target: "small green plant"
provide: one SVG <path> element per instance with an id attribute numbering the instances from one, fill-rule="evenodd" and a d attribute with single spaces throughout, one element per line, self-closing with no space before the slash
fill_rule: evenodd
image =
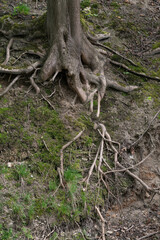
<path id="1" fill-rule="evenodd" d="M 13 176 L 15 180 L 20 180 L 22 178 L 26 178 L 31 175 L 30 172 L 30 171 L 26 165 L 22 164 L 21 165 L 17 165 L 14 170 L 13 172 Z"/>
<path id="2" fill-rule="evenodd" d="M 30 10 L 30 8 L 25 4 L 19 4 L 18 6 L 14 7 L 13 14 L 14 15 L 28 15 Z"/>
<path id="3" fill-rule="evenodd" d="M 149 97 L 148 95 L 147 100 L 152 101 L 152 97 L 150 95 Z"/>
<path id="4" fill-rule="evenodd" d="M 83 9 L 90 6 L 91 3 L 90 0 L 82 0 L 80 4 L 82 9 Z"/>
<path id="5" fill-rule="evenodd" d="M 88 18 L 92 17 L 96 17 L 99 15 L 97 14 L 92 12 L 92 11 L 91 7 L 87 7 L 85 8 L 84 8 L 82 12 L 86 15 L 84 16 Z"/>
<path id="6" fill-rule="evenodd" d="M 13 236 L 12 233 L 12 229 L 4 229 L 1 223 L 0 225 L 0 239 L 3 240 L 9 240 L 13 239 L 12 236 Z"/>

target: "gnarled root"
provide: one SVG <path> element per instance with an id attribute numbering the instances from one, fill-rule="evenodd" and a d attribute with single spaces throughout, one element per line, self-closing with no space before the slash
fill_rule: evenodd
<path id="1" fill-rule="evenodd" d="M 90 102 L 90 110 L 93 111 L 93 99 L 96 93 L 98 93 L 98 102 L 97 117 L 99 117 L 100 111 L 100 105 L 101 101 L 105 95 L 106 87 L 110 87 L 120 91 L 127 92 L 133 91 L 138 88 L 136 86 L 132 86 L 122 87 L 118 83 L 111 81 L 107 79 L 104 73 L 104 68 L 105 60 L 99 52 L 93 46 L 83 34 L 82 41 L 82 46 L 79 50 L 76 45 L 73 39 L 66 41 L 62 37 L 62 31 L 58 34 L 60 35 L 58 39 L 62 39 L 59 41 L 56 40 L 51 48 L 47 59 L 45 62 L 41 72 L 41 78 L 43 82 L 50 78 L 55 79 L 55 76 L 57 76 L 57 73 L 64 71 L 66 75 L 68 84 L 71 89 L 77 94 L 79 98 L 83 103 Z"/>

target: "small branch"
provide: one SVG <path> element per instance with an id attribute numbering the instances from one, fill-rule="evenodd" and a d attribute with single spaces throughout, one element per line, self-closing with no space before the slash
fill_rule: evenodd
<path id="1" fill-rule="evenodd" d="M 101 213 L 98 207 L 96 205 L 95 208 L 101 220 L 102 224 L 102 240 L 106 240 L 105 235 L 105 222 L 106 222 Z"/>
<path id="2" fill-rule="evenodd" d="M 85 179 L 86 183 L 87 186 L 89 184 L 89 180 L 92 174 L 94 168 L 96 164 L 96 160 L 97 161 L 100 150 L 100 146 L 99 146 L 96 156 L 90 168 L 87 178 Z"/>
<path id="3" fill-rule="evenodd" d="M 118 52 L 105 45 L 99 43 L 94 41 L 91 41 L 91 43 L 99 47 L 101 47 L 106 50 L 110 51 L 110 52 L 119 56 L 125 60 L 127 61 L 134 66 L 137 66 L 133 61 L 122 55 Z"/>
<path id="4" fill-rule="evenodd" d="M 143 185 L 144 187 L 147 191 L 151 191 L 155 190 L 151 188 L 141 179 L 139 177 L 128 170 L 125 171 L 132 177 L 141 183 L 142 187 Z M 125 168 L 117 161 L 117 165 L 123 169 Z"/>
<path id="5" fill-rule="evenodd" d="M 60 155 L 60 161 L 61 167 L 60 168 L 62 176 L 64 175 L 63 159 L 63 151 L 75 141 L 81 136 L 84 131 L 83 129 L 80 133 L 79 131 L 79 134 L 66 144 L 61 148 Z"/>
<path id="6" fill-rule="evenodd" d="M 122 169 L 116 169 L 118 170 L 114 169 L 116 170 L 111 170 L 107 172 L 105 172 L 105 175 L 111 173 L 120 172 L 124 172 L 124 171 L 133 169 L 138 166 L 145 162 L 153 153 L 155 150 L 156 149 L 153 150 L 143 159 L 138 163 L 130 167 Z"/>
<path id="7" fill-rule="evenodd" d="M 114 61 L 110 59 L 111 60 L 109 60 L 111 64 L 115 65 L 124 69 L 133 74 L 141 77 L 145 77 L 145 78 L 153 80 L 160 81 L 160 78 L 156 77 L 149 76 L 144 73 L 139 73 L 134 71 L 129 68 L 124 64 Z"/>
<path id="8" fill-rule="evenodd" d="M 160 113 L 160 108 L 158 111 L 154 116 L 150 122 L 147 128 L 143 133 L 142 135 L 141 133 L 141 135 L 138 140 L 136 140 L 133 144 L 132 143 L 130 147 L 132 147 L 136 145 L 137 145 L 137 144 L 143 137 L 147 132 L 149 129 L 151 125 L 156 118 Z"/>
<path id="9" fill-rule="evenodd" d="M 45 96 L 41 94 L 42 98 L 55 110 L 55 109 L 53 105 L 51 103 Z"/>
<path id="10" fill-rule="evenodd" d="M 7 46 L 6 53 L 6 58 L 4 62 L 3 61 L 2 65 L 6 65 L 8 63 L 10 56 L 10 49 L 13 43 L 14 38 L 11 38 Z"/>
<path id="11" fill-rule="evenodd" d="M 112 149 L 115 154 L 114 155 L 114 163 L 115 167 L 118 166 L 123 169 L 125 169 L 118 160 L 118 153 L 117 149 L 113 146 L 111 138 L 109 134 L 106 130 L 105 126 L 103 124 L 100 124 L 96 126 L 99 127 L 99 125 L 102 129 L 102 133 L 103 131 L 105 132 L 105 136 L 109 141 L 109 143 Z M 147 191 L 152 191 L 155 189 L 150 188 L 144 181 L 134 174 L 128 170 L 126 169 L 125 171 L 131 176 L 138 181 L 144 186 Z M 102 135 L 103 137 L 103 134 Z"/>
<path id="12" fill-rule="evenodd" d="M 42 239 L 45 240 L 51 236 L 55 231 L 55 227 L 47 236 Z"/>
<path id="13" fill-rule="evenodd" d="M 50 153 L 50 151 L 43 137 L 43 135 L 41 138 L 44 144 L 44 145 L 49 153 Z"/>
<path id="14" fill-rule="evenodd" d="M 155 49 L 144 53 L 143 52 L 143 56 L 151 56 L 155 55 L 160 54 L 160 48 Z"/>
<path id="15" fill-rule="evenodd" d="M 40 58 L 45 57 L 43 56 L 45 55 L 40 52 L 35 52 L 31 50 L 24 52 L 11 64 L 14 65 L 23 55 L 28 54 L 39 56 Z"/>
<path id="16" fill-rule="evenodd" d="M 14 84 L 18 81 L 21 76 L 22 75 L 19 75 L 14 78 L 14 79 L 5 90 L 1 93 L 0 92 L 0 97 L 1 97 L 9 91 Z"/>
<path id="17" fill-rule="evenodd" d="M 80 231 L 81 234 L 84 240 L 86 240 L 86 239 L 85 235 L 84 235 L 82 230 L 80 226 L 76 220 L 75 222 L 78 227 L 79 227 Z"/>
<path id="18" fill-rule="evenodd" d="M 160 232 L 160 231 L 156 231 L 158 232 L 154 232 L 142 237 L 141 237 L 136 240 L 140 240 L 145 239 L 152 236 L 156 234 L 159 234 Z"/>

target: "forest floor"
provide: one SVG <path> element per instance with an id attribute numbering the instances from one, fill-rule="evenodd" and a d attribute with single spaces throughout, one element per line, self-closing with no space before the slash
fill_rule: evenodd
<path id="1" fill-rule="evenodd" d="M 160 81 L 134 75 L 121 67 L 114 66 L 107 61 L 105 72 L 107 77 L 118 82 L 122 85 L 135 85 L 139 87 L 137 90 L 128 94 L 108 89 L 102 102 L 100 117 L 96 118 L 97 99 L 94 100 L 94 112 L 90 113 L 88 104 L 82 105 L 78 100 L 74 101 L 76 96 L 68 87 L 63 74 L 56 77 L 54 85 L 48 82 L 47 86 L 37 81 L 41 89 L 42 95 L 36 95 L 34 90 L 30 86 L 29 77 L 23 76 L 4 96 L 0 97 L 0 240 L 25 239 L 43 240 L 64 239 L 101 239 L 102 231 L 102 223 L 94 207 L 98 206 L 105 221 L 105 240 L 138 240 L 143 239 L 156 240 L 160 239 L 160 193 L 147 191 L 140 183 L 125 172 L 119 172 L 115 176 L 113 173 L 107 174 L 105 179 L 108 189 L 103 186 L 95 170 L 91 176 L 90 183 L 87 189 L 82 180 L 86 177 L 95 156 L 101 138 L 94 128 L 94 123 L 99 121 L 104 124 L 113 141 L 119 142 L 123 151 L 120 160 L 121 164 L 127 168 L 135 165 L 147 157 L 141 165 L 131 171 L 143 180 L 151 188 L 160 188 Z M 116 54 L 106 52 L 112 60 L 125 64 L 134 71 L 154 77 L 160 77 L 160 0 L 145 0 L 141 1 L 131 0 L 108 1 L 102 0 L 100 1 L 91 1 L 88 8 L 87 1 L 82 1 L 82 25 L 97 36 L 110 33 L 110 37 L 104 44 L 135 62 L 138 66 L 132 66 Z M 45 1 L 33 1 L 26 1 L 30 10 L 20 7 L 19 3 L 24 1 L 0 0 L 0 43 L 0 64 L 4 62 L 9 37 L 4 36 L 3 31 L 8 31 L 16 33 L 17 29 L 21 29 L 21 36 L 16 36 L 12 45 L 11 54 L 8 64 L 9 68 L 22 68 L 33 63 L 39 59 L 36 54 L 22 54 L 29 50 L 42 53 L 48 49 L 48 44 L 43 26 L 43 19 L 39 17 L 47 10 Z M 60 186 L 58 170 L 60 165 L 60 153 L 62 146 L 75 137 L 83 129 L 83 135 L 70 145 L 64 152 L 65 189 Z M 0 93 L 4 91 L 12 79 L 13 75 L 0 73 Z M 113 167 L 113 154 L 107 144 L 104 155 L 109 167 Z M 28 36 L 22 34 L 24 30 L 31 29 L 30 25 L 37 30 L 29 30 Z M 107 167 L 103 165 L 103 172 L 108 171 Z M 21 11 L 26 11 L 26 15 Z"/>

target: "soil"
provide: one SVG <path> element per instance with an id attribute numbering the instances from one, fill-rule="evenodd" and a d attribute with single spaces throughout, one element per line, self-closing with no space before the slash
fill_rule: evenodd
<path id="1" fill-rule="evenodd" d="M 126 168 L 133 166 L 152 153 L 138 168 L 134 169 L 133 173 L 140 177 L 149 187 L 160 189 L 160 113 L 154 118 L 155 114 L 160 110 L 160 85 L 158 81 L 143 79 L 113 66 L 108 63 L 105 70 L 107 77 L 118 82 L 123 85 L 137 85 L 139 89 L 129 94 L 123 93 L 108 89 L 102 102 L 100 120 L 96 119 L 96 109 L 91 115 L 87 105 L 82 105 L 78 100 L 73 104 L 75 95 L 68 87 L 62 74 L 55 82 L 55 86 L 41 86 L 44 92 L 50 94 L 55 90 L 55 94 L 50 98 L 50 102 L 71 136 L 75 136 L 80 127 L 85 123 L 88 128 L 86 135 L 95 139 L 93 150 L 98 140 L 90 126 L 90 122 L 100 121 L 105 125 L 113 140 L 119 142 L 125 150 L 121 156 L 121 162 Z M 135 0 L 105 1 L 100 1 L 99 18 L 92 16 L 88 19 L 90 30 L 98 34 L 108 32 L 112 35 L 106 44 L 140 64 L 140 70 L 145 70 L 147 75 L 160 74 L 160 53 L 154 56 L 144 54 L 151 51 L 156 46 L 160 47 L 160 1 L 143 0 L 139 1 Z M 104 193 L 104 204 L 100 206 L 101 212 L 106 222 L 105 229 L 107 240 L 137 240 L 143 239 L 156 240 L 160 239 L 160 193 L 147 192 L 138 181 L 132 180 L 124 173 L 118 173 L 122 183 L 116 187 L 116 200 Z M 1 134 L 7 129 L 9 135 L 13 136 L 13 141 L 7 143 L 0 137 L 0 162 L 9 168 L 20 162 L 28 162 L 39 148 L 37 139 L 41 137 L 36 127 L 41 125 L 43 120 L 37 115 L 37 119 L 32 117 L 33 107 L 38 110 L 42 106 L 50 108 L 45 101 L 35 95 L 34 90 L 29 91 L 29 80 L 24 77 L 23 81 L 17 83 L 5 96 L 0 99 L 0 110 L 5 108 L 12 107 L 13 115 L 25 111 L 25 119 L 17 117 L 17 123 L 22 125 L 26 132 L 26 138 L 21 137 L 22 132 L 9 125 L 9 117 L 0 122 Z M 55 216 L 41 213 L 37 218 L 32 219 L 32 223 L 27 226 L 28 232 L 14 239 L 90 239 L 95 240 L 101 238 L 101 222 L 95 214 L 80 220 L 77 224 L 62 222 L 53 226 L 53 222 L 56 222 Z M 19 187 L 16 179 L 10 179 L 9 173 L 0 173 L 0 188 L 3 184 L 0 203 L 0 225 L 6 224 L 8 229 L 13 228 L 16 233 L 20 227 L 20 219 L 15 219 L 10 214 L 11 209 L 5 207 L 1 210 L 2 203 L 6 201 L 10 202 L 17 193 L 17 188 L 21 195 L 25 191 L 41 196 L 42 190 L 46 191 L 47 186 L 41 184 L 41 179 L 36 178 L 32 185 L 24 183 L 23 177 Z M 29 15 L 17 15 L 14 21 L 27 23 L 41 16 L 46 10 L 46 1 L 39 1 L 36 9 L 36 1 L 26 1 L 30 8 Z M 8 1 L 0 1 L 0 16 L 10 14 L 14 11 L 15 1 Z M 12 48 L 18 50 L 12 52 L 12 61 L 16 59 L 23 51 L 25 43 L 15 44 Z M 0 74 L 0 91 L 4 90 L 8 84 L 8 76 Z M 6 57 L 3 50 L 7 43 L 6 38 L 0 34 L 1 41 L 0 46 L 0 57 Z M 47 49 L 47 41 L 43 39 L 34 39 L 32 44 L 43 45 L 42 49 Z M 36 58 L 27 56 L 21 60 L 19 64 L 34 62 Z M 85 153 L 80 156 L 85 168 L 90 167 L 85 163 L 90 159 Z M 18 143 L 16 150 L 14 143 L 19 138 L 22 145 L 20 149 Z M 35 138 L 30 144 L 27 133 Z M 45 138 L 45 134 L 42 132 L 47 145 L 50 149 L 50 142 Z M 83 122 L 78 122 L 81 117 L 83 112 Z M 0 226 L 0 236 L 4 235 Z M 68 138 L 63 136 L 66 144 Z M 94 105 L 95 109 L 97 105 L 96 99 Z M 9 236 L 3 239 L 13 239 Z M 16 1 L 17 5 L 23 1 Z M 26 140 L 27 150 L 24 145 Z M 139 142 L 133 145 L 140 138 Z M 19 101 L 24 103 L 19 105 Z"/>

